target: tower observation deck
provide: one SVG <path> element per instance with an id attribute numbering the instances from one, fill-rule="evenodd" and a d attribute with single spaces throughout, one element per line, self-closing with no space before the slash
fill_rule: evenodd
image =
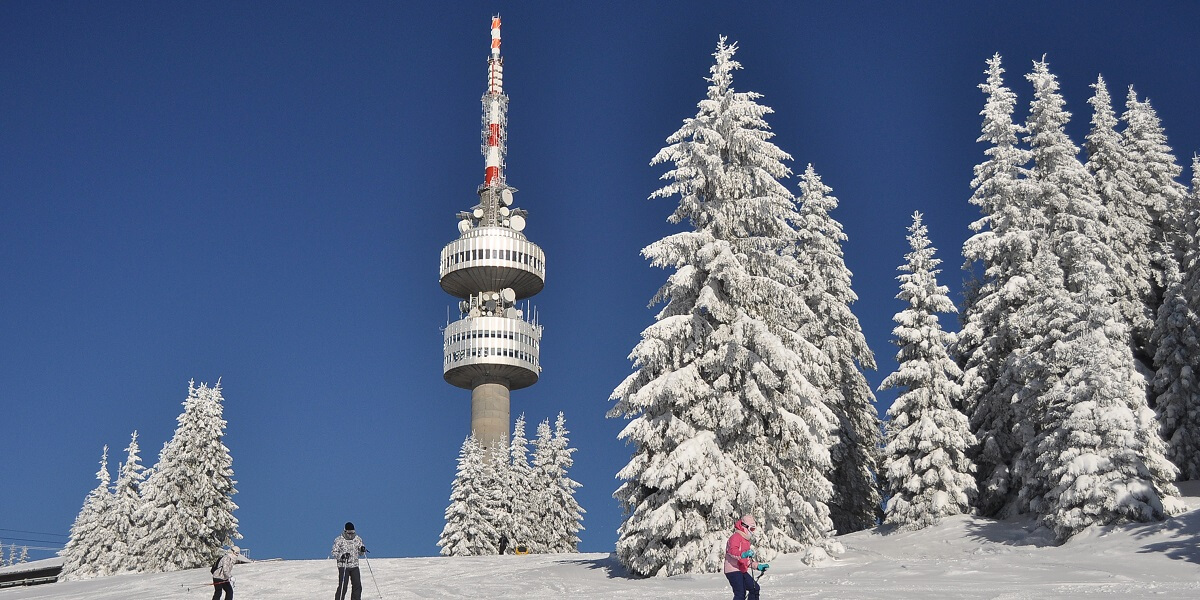
<path id="1" fill-rule="evenodd" d="M 487 90 L 482 99 L 483 114 L 481 150 L 485 159 L 485 179 L 478 189 L 479 203 L 458 215 L 459 237 L 442 248 L 440 259 L 440 284 L 443 290 L 459 299 L 459 319 L 446 325 L 443 342 L 444 380 L 457 387 L 472 390 L 472 431 L 485 446 L 507 437 L 509 433 L 509 391 L 530 386 L 538 381 L 541 370 L 539 354 L 542 332 L 527 299 L 544 289 L 545 263 L 544 251 L 524 236 L 527 212 L 513 206 L 514 187 L 508 185 L 504 175 L 508 98 L 503 89 L 503 61 L 500 55 L 500 18 L 493 17 L 491 31 L 491 53 L 488 60 Z"/>

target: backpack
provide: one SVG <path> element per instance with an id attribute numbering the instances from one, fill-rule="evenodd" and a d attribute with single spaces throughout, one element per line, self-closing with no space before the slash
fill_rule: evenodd
<path id="1" fill-rule="evenodd" d="M 218 557 L 213 564 L 210 570 L 210 574 L 215 574 L 215 573 L 219 567 L 220 563 L 220 562 L 223 557 Z"/>

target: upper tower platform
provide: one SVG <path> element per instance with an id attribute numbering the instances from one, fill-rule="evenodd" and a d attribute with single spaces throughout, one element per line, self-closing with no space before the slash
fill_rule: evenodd
<path id="1" fill-rule="evenodd" d="M 517 190 L 507 183 L 504 172 L 506 154 L 508 98 L 503 89 L 503 61 L 500 55 L 500 19 L 496 16 L 491 23 L 491 54 L 488 60 L 487 90 L 481 99 L 483 108 L 481 150 L 485 160 L 485 179 L 477 190 L 479 202 L 468 211 L 457 213 L 459 238 L 442 247 L 439 264 L 440 284 L 444 291 L 459 299 L 460 319 L 444 329 L 444 379 L 454 386 L 474 390 L 482 384 L 498 384 L 507 389 L 518 389 L 537 383 L 541 370 L 539 355 L 542 328 L 524 311 L 516 307 L 516 302 L 539 293 L 545 285 L 545 258 L 543 250 L 524 236 L 527 212 L 513 206 L 513 195 Z"/>

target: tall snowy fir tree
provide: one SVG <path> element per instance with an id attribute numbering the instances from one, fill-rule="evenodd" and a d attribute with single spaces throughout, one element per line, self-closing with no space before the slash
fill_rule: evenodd
<path id="1" fill-rule="evenodd" d="M 718 571 L 722 562 L 723 545 L 737 516 L 752 511 L 761 521 L 757 546 L 764 551 L 836 550 L 827 504 L 831 495 L 829 446 L 836 418 L 823 402 L 822 390 L 812 383 L 823 379 L 829 363 L 819 348 L 796 332 L 816 319 L 796 290 L 802 282 L 799 266 L 791 252 L 799 240 L 791 224 L 798 218 L 790 192 L 778 181 L 790 173 L 783 163 L 789 156 L 769 141 L 772 135 L 763 117 L 773 111 L 755 102 L 761 95 L 732 89 L 736 47 L 721 37 L 710 72 L 708 92 L 695 117 L 686 119 L 651 163 L 674 165 L 662 178 L 667 181 L 651 198 L 680 197 L 670 223 L 687 223 L 692 229 L 665 237 L 642 250 L 653 266 L 674 270 L 651 303 L 664 305 L 631 353 L 634 372 L 613 391 L 610 416 L 631 419 L 618 437 L 634 447 L 630 461 L 617 475 L 624 481 L 614 494 L 627 513 L 618 531 L 617 557 L 631 572 L 647 575 Z"/>
<path id="2" fill-rule="evenodd" d="M 214 388 L 189 382 L 189 395 L 183 403 L 184 410 L 177 419 L 178 426 L 171 440 L 164 445 L 157 463 L 141 487 L 143 501 L 134 519 L 146 528 L 133 548 L 133 554 L 139 557 L 142 571 L 153 572 L 181 570 L 208 565 L 220 555 L 222 546 L 241 538 L 233 511 L 238 507 L 231 498 L 235 493 L 231 455 L 222 441 L 227 423 L 223 418 L 223 400 L 219 383 Z"/>
<path id="3" fill-rule="evenodd" d="M 1107 86 L 1101 76 L 1093 86 L 1095 93 L 1089 101 L 1093 108 L 1092 127 L 1085 145 L 1088 157 L 1086 166 L 1095 179 L 1097 193 L 1106 211 L 1112 238 L 1109 243 L 1117 262 L 1111 266 L 1113 292 L 1119 316 L 1127 323 L 1130 331 L 1134 355 L 1146 371 L 1152 366 L 1153 354 L 1150 340 L 1159 301 L 1154 292 L 1155 276 L 1152 271 L 1151 245 L 1153 217 L 1145 195 L 1139 189 L 1134 177 L 1134 168 L 1117 127 L 1118 123 Z"/>
<path id="4" fill-rule="evenodd" d="M 978 495 L 977 506 L 982 515 L 998 515 L 1016 494 L 1011 479 L 1011 459 L 1022 446 L 1013 433 L 1018 417 L 1010 400 L 1020 387 L 1019 382 L 1004 378 L 1004 371 L 1018 358 L 1013 354 L 1026 334 L 1016 314 L 1030 299 L 1029 283 L 1032 275 L 1034 252 L 1046 222 L 1038 207 L 1031 202 L 1026 169 L 1031 153 L 1018 145 L 1023 128 L 1012 121 L 1017 97 L 1004 83 L 1001 57 L 997 54 L 987 61 L 986 82 L 979 86 L 986 96 L 981 134 L 976 141 L 987 144 L 986 159 L 974 168 L 972 204 L 979 206 L 982 216 L 970 226 L 975 233 L 963 244 L 964 268 L 975 272 L 962 316 L 962 326 L 953 351 L 963 371 L 963 408 L 979 444 L 972 457 L 977 467 Z"/>
<path id="5" fill-rule="evenodd" d="M 1018 358 L 1011 377 L 1024 385 L 1013 400 L 1022 414 L 1017 430 L 1022 445 L 1013 462 L 1014 481 L 1020 484 L 1016 509 L 1036 514 L 1064 540 L 1088 525 L 1160 519 L 1179 510 L 1171 482 L 1175 469 L 1165 458 L 1152 412 L 1146 403 L 1146 382 L 1134 359 L 1128 325 L 1114 307 L 1110 267 L 1118 262 L 1109 244 L 1114 239 L 1106 206 L 1102 204 L 1093 179 L 1077 158 L 1078 150 L 1064 131 L 1071 114 L 1065 111 L 1057 80 L 1042 60 L 1027 77 L 1034 86 L 1026 137 L 1034 157 L 1032 177 L 1037 203 L 1045 209 L 1050 226 L 1043 244 L 1036 249 L 1033 294 L 1036 301 L 1025 306 L 1019 316 L 1029 324 L 1029 338 L 1015 353 Z"/>
<path id="6" fill-rule="evenodd" d="M 87 496 L 70 530 L 69 538 L 60 554 L 64 562 L 58 579 L 62 581 L 88 579 L 112 574 L 109 568 L 112 549 L 113 532 L 104 528 L 104 516 L 112 510 L 114 500 L 110 488 L 111 480 L 107 465 L 108 446 L 104 446 L 99 471 L 95 474 L 99 483 Z"/>
<path id="7" fill-rule="evenodd" d="M 437 544 L 442 556 L 475 556 L 496 554 L 500 535 L 495 526 L 501 506 L 494 475 L 489 464 L 490 458 L 472 434 L 466 438 L 460 450 L 457 473 L 451 489 L 450 503 L 445 512 L 446 523 Z"/>
<path id="8" fill-rule="evenodd" d="M 882 461 L 882 486 L 888 498 L 885 511 L 885 523 L 898 526 L 901 530 L 914 530 L 938 523 L 942 517 L 971 512 L 976 493 L 973 462 L 967 457 L 967 450 L 976 443 L 966 418 L 958 408 L 961 401 L 960 369 L 947 353 L 955 335 L 943 331 L 937 315 L 957 312 L 948 295 L 948 288 L 937 283 L 940 260 L 936 259 L 921 214 L 916 212 L 909 230 L 910 251 L 906 256 L 898 298 L 909 305 L 894 317 L 896 324 L 893 334 L 900 349 L 897 355 L 898 369 L 882 382 L 880 389 L 898 388 L 902 391 L 889 410 Z"/>
<path id="9" fill-rule="evenodd" d="M 801 282 L 796 290 L 819 320 L 803 324 L 798 331 L 803 339 L 816 341 L 827 359 L 829 377 L 824 383 L 824 397 L 837 418 L 838 428 L 830 451 L 833 464 L 829 477 L 834 489 L 829 505 L 833 524 L 839 535 L 872 527 L 881 515 L 879 491 L 875 481 L 878 451 L 882 443 L 878 412 L 874 406 L 874 395 L 861 369 L 876 369 L 875 360 L 851 306 L 858 298 L 851 288 L 852 275 L 844 262 L 842 244 L 846 239 L 841 224 L 830 215 L 839 204 L 810 163 L 801 177 L 800 209 L 796 219 L 799 240 L 793 249 L 801 269 Z"/>
<path id="10" fill-rule="evenodd" d="M 1148 101 L 1140 101 L 1131 85 L 1122 118 L 1126 123 L 1123 140 L 1128 155 L 1133 167 L 1134 180 L 1153 219 L 1151 238 L 1151 269 L 1156 283 L 1154 291 L 1157 300 L 1152 309 L 1155 315 L 1171 276 L 1168 271 L 1173 267 L 1177 269 L 1182 266 L 1186 249 L 1184 204 L 1187 191 L 1176 179 L 1183 173 L 1169 145 L 1159 117 Z M 1155 351 L 1150 348 L 1151 357 Z"/>
<path id="11" fill-rule="evenodd" d="M 534 497 L 538 506 L 533 512 L 539 516 L 536 537 L 542 548 L 541 552 L 558 553 L 571 553 L 578 552 L 579 539 L 578 534 L 583 528 L 582 519 L 585 512 L 573 495 L 581 485 L 569 477 L 568 471 L 574 462 L 572 456 L 576 449 L 569 447 L 564 415 L 560 411 L 552 432 L 548 421 L 544 421 L 538 425 L 533 463 L 534 475 Z"/>
<path id="12" fill-rule="evenodd" d="M 114 487 L 114 501 L 111 513 L 113 537 L 113 559 L 110 568 L 114 573 L 129 572 L 137 572 L 141 560 L 133 553 L 134 541 L 144 534 L 135 517 L 141 502 L 140 488 L 145 476 L 140 456 L 140 448 L 137 441 L 138 435 L 135 431 L 126 450 L 127 454 L 125 462 L 121 466 Z"/>
<path id="13" fill-rule="evenodd" d="M 1059 91 L 1058 81 L 1044 60 L 1034 62 L 1033 71 L 1025 76 L 1034 87 L 1025 136 L 1034 159 L 1029 178 L 1032 203 L 1041 208 L 1047 224 L 1034 250 L 1034 269 L 1026 290 L 1031 300 L 1017 310 L 1015 321 L 1022 323 L 1022 341 L 1000 375 L 1017 389 L 1009 402 L 1014 414 L 1013 428 L 1018 449 L 1012 460 L 1013 483 L 1018 494 L 1008 509 L 1015 512 L 1044 511 L 1046 507 L 1037 505 L 1030 491 L 1042 488 L 1045 474 L 1032 466 L 1037 457 L 1030 444 L 1044 431 L 1058 427 L 1063 412 L 1049 410 L 1050 392 L 1074 365 L 1061 361 L 1058 345 L 1066 338 L 1071 324 L 1065 315 L 1080 316 L 1085 309 L 1081 292 L 1084 285 L 1111 285 L 1107 273 L 1101 284 L 1082 279 L 1083 267 L 1090 261 L 1098 261 L 1105 269 L 1116 262 L 1108 243 L 1112 238 L 1106 225 L 1110 220 L 1095 191 L 1094 181 L 1078 158 L 1079 149 L 1065 132 L 1071 116 Z M 1131 359 L 1125 367 L 1130 378 L 1138 377 Z"/>
<path id="14" fill-rule="evenodd" d="M 1200 373 L 1200 250 L 1197 246 L 1197 212 L 1200 208 L 1200 157 L 1194 157 L 1192 165 L 1192 189 L 1187 201 L 1183 232 L 1190 241 L 1185 255 L 1182 273 L 1169 279 L 1163 303 L 1159 311 L 1155 329 L 1156 367 L 1153 396 L 1161 425 L 1161 434 L 1168 444 L 1167 455 L 1179 470 L 1180 480 L 1200 480 L 1200 382 L 1197 378 Z"/>

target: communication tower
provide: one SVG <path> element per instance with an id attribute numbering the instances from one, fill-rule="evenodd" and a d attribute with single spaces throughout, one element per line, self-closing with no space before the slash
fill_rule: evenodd
<path id="1" fill-rule="evenodd" d="M 539 357 L 542 329 L 526 299 L 544 289 L 545 261 L 543 250 L 524 236 L 527 212 L 512 205 L 516 188 L 508 185 L 504 176 L 508 97 L 503 90 L 503 61 L 500 55 L 500 17 L 493 17 L 486 92 L 482 98 L 482 153 L 485 158 L 485 179 L 477 190 L 479 201 L 470 211 L 457 213 L 459 237 L 441 249 L 440 284 L 443 290 L 459 299 L 459 320 L 447 324 L 444 333 L 444 379 L 453 386 L 472 390 L 471 430 L 485 447 L 509 436 L 511 390 L 529 387 L 538 381 L 541 370 Z"/>

